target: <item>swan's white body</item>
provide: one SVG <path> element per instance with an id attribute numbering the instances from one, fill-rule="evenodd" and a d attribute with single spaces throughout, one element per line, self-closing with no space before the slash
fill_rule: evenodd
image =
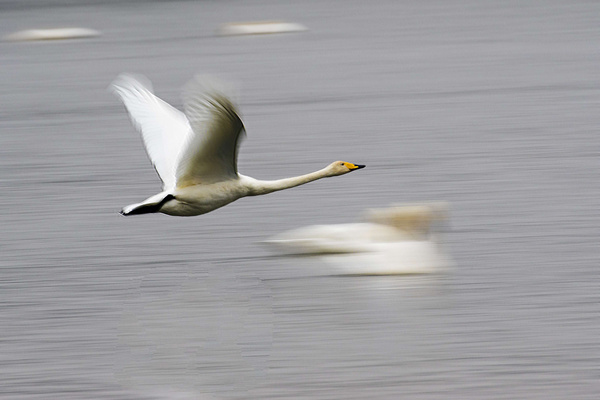
<path id="1" fill-rule="evenodd" d="M 424 274 L 443 271 L 449 264 L 449 260 L 446 256 L 438 240 L 438 235 L 433 233 L 432 223 L 446 218 L 446 205 L 438 203 L 432 204 L 396 206 L 385 209 L 370 210 L 366 215 L 369 222 L 328 225 L 314 225 L 291 230 L 278 235 L 265 242 L 281 253 L 287 255 L 318 255 L 328 264 L 333 266 L 335 271 L 342 274 L 357 275 Z"/>
<path id="2" fill-rule="evenodd" d="M 150 84 L 144 78 L 121 74 L 112 85 L 112 89 L 123 101 L 134 125 L 141 134 L 148 154 L 163 183 L 163 191 L 141 202 L 124 207 L 121 213 L 125 215 L 159 212 L 177 216 L 191 216 L 205 214 L 243 197 L 266 194 L 304 184 L 321 178 L 342 175 L 365 166 L 337 161 L 318 171 L 301 176 L 271 181 L 262 181 L 239 174 L 237 170 L 237 153 L 241 139 L 244 134 L 244 127 L 234 104 L 221 85 L 196 77 L 186 85 L 183 95 L 185 114 L 153 95 Z"/>

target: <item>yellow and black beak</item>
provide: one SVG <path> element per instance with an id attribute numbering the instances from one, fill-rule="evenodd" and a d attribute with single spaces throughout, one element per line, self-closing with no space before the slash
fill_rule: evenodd
<path id="1" fill-rule="evenodd" d="M 352 164 L 348 163 L 351 164 L 347 167 L 351 170 L 361 169 L 366 167 L 366 165 Z"/>

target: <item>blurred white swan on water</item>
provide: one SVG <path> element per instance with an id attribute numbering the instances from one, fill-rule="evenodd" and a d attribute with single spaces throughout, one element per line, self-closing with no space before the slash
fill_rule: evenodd
<path id="1" fill-rule="evenodd" d="M 183 95 L 185 114 L 171 106 L 154 95 L 150 84 L 142 77 L 122 74 L 112 83 L 111 88 L 120 97 L 129 113 L 133 124 L 141 134 L 149 157 L 163 183 L 163 191 L 141 202 L 124 207 L 120 214 L 127 215 L 154 213 L 158 212 L 176 216 L 192 216 L 204 214 L 226 205 L 242 197 L 261 195 L 301 185 L 318 179 L 346 174 L 365 166 L 337 160 L 319 171 L 300 176 L 270 181 L 259 180 L 237 173 L 237 155 L 240 142 L 245 130 L 234 103 L 227 95 L 222 85 L 196 77 L 186 85 Z"/>
<path id="2" fill-rule="evenodd" d="M 81 28 L 76 27 L 72 28 L 64 28 L 42 29 L 31 29 L 19 31 L 3 37 L 3 39 L 7 41 L 42 41 L 59 40 L 76 39 L 96 37 L 102 34 L 98 31 L 87 28 Z"/>
<path id="3" fill-rule="evenodd" d="M 316 255 L 333 267 L 335 272 L 343 274 L 360 275 L 423 274 L 443 271 L 449 264 L 449 259 L 443 250 L 434 225 L 447 218 L 447 206 L 443 203 L 427 203 L 415 205 L 397 205 L 387 208 L 369 210 L 366 215 L 367 222 L 358 223 L 308 226 L 288 231 L 270 238 L 265 243 L 280 253 L 286 255 Z"/>
<path id="4" fill-rule="evenodd" d="M 258 35 L 267 34 L 286 33 L 307 31 L 306 27 L 300 24 L 283 21 L 253 21 L 251 22 L 241 22 L 227 23 L 221 26 L 218 30 L 218 34 L 226 36 L 239 35 Z"/>

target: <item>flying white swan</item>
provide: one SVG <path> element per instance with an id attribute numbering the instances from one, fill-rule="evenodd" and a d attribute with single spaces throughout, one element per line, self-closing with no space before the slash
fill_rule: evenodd
<path id="1" fill-rule="evenodd" d="M 216 84 L 196 77 L 186 85 L 183 95 L 185 114 L 174 108 L 154 95 L 150 84 L 144 78 L 123 74 L 112 83 L 111 88 L 120 97 L 129 113 L 133 124 L 141 134 L 149 157 L 163 183 L 163 191 L 139 203 L 122 208 L 121 215 L 128 215 L 160 212 L 165 214 L 177 216 L 192 216 L 204 214 L 226 205 L 242 197 L 261 195 L 301 185 L 318 179 L 345 174 L 366 166 L 341 161 L 337 161 L 318 171 L 301 176 L 269 181 L 263 181 L 239 174 L 237 170 L 237 154 L 240 141 L 245 131 L 235 105 Z"/>

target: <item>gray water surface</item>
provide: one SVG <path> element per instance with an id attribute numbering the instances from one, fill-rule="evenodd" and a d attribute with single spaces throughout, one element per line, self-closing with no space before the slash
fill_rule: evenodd
<path id="1" fill-rule="evenodd" d="M 484 2 L 476 1 L 313 1 L 289 3 L 270 1 L 62 1 L 0 1 L 0 35 L 35 27 L 84 26 L 104 32 L 100 37 L 82 40 L 21 43 L 0 42 L 0 265 L 0 397 L 11 399 L 596 399 L 600 390 L 600 305 L 598 160 L 600 153 L 600 3 L 581 1 Z M 179 89 L 195 73 L 213 74 L 237 84 L 248 137 L 240 149 L 239 170 L 249 176 L 271 179 L 311 172 L 339 159 L 368 165 L 365 170 L 263 197 L 244 199 L 202 217 L 179 218 L 156 215 L 122 218 L 118 209 L 160 191 L 160 184 L 120 102 L 105 89 L 121 71 L 146 74 L 160 97 L 180 108 Z M 450 202 L 451 218 L 445 241 L 455 265 L 449 273 L 432 276 L 339 277 L 314 258 L 276 258 L 259 243 L 276 233 L 306 225 L 355 222 L 365 208 L 432 200 Z M 224 22 L 281 19 L 305 24 L 310 30 L 298 34 L 220 38 L 213 33 Z"/>

